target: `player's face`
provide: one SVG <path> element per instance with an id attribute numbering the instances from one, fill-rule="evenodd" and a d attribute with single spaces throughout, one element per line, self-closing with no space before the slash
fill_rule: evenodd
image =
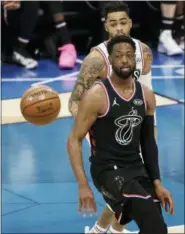
<path id="1" fill-rule="evenodd" d="M 112 53 L 109 58 L 111 65 L 112 63 L 112 68 L 114 72 L 118 77 L 122 79 L 126 79 L 130 77 L 133 73 L 136 67 L 136 58 L 134 50 L 132 46 L 128 43 L 119 43 L 115 45 L 114 45 Z"/>
<path id="2" fill-rule="evenodd" d="M 128 36 L 130 32 L 132 26 L 132 22 L 130 18 L 128 16 L 126 12 L 115 12 L 113 13 L 109 13 L 106 20 L 105 26 L 105 30 L 109 33 L 109 37 L 111 38 L 118 35 L 123 35 Z"/>

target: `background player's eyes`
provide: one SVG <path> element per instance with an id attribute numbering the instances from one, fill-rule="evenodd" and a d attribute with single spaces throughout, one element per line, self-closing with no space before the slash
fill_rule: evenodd
<path id="1" fill-rule="evenodd" d="M 121 25 L 126 25 L 128 23 L 126 22 L 121 22 Z"/>
<path id="2" fill-rule="evenodd" d="M 116 24 L 111 24 L 110 26 L 112 27 L 116 27 Z"/>

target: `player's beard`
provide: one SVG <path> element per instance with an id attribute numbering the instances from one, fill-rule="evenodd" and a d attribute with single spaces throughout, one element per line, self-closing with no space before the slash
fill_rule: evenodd
<path id="1" fill-rule="evenodd" d="M 134 73 L 135 67 L 136 66 L 130 67 L 129 66 L 126 72 L 125 70 L 124 72 L 123 67 L 119 68 L 112 66 L 112 68 L 114 72 L 117 76 L 118 77 L 121 79 L 125 79 L 125 80 L 129 78 L 130 78 L 130 76 Z"/>

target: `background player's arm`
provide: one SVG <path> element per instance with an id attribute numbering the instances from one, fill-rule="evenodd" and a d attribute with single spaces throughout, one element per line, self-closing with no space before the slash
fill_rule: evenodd
<path id="1" fill-rule="evenodd" d="M 69 110 L 73 116 L 77 116 L 76 115 L 78 111 L 78 106 L 81 99 L 86 90 L 90 89 L 94 83 L 96 79 L 103 77 L 104 73 L 105 64 L 104 60 L 100 54 L 100 53 L 94 50 L 85 58 L 81 66 L 81 67 L 77 81 L 70 97 L 68 106 Z"/>
<path id="2" fill-rule="evenodd" d="M 143 55 L 143 62 L 144 62 L 142 71 L 142 75 L 146 75 L 150 73 L 151 72 L 151 68 L 153 61 L 153 57 L 151 49 L 146 45 L 147 44 L 142 43 L 141 44 Z"/>
<path id="3" fill-rule="evenodd" d="M 146 44 L 142 43 L 141 44 L 143 55 L 143 65 L 142 74 L 139 79 L 140 82 L 149 88 L 152 89 L 152 83 L 151 70 L 151 66 L 153 61 L 153 57 L 151 49 L 146 45 Z"/>
<path id="4" fill-rule="evenodd" d="M 71 164 L 75 175 L 79 185 L 83 185 L 88 186 L 88 185 L 84 170 L 82 156 L 82 141 L 95 121 L 99 113 L 101 114 L 101 109 L 103 105 L 104 95 L 102 88 L 100 85 L 96 85 L 93 87 L 87 92 L 85 94 L 80 103 L 78 113 L 75 119 L 75 122 L 68 140 L 68 151 Z"/>
<path id="5" fill-rule="evenodd" d="M 160 173 L 158 159 L 158 149 L 155 138 L 154 129 L 154 115 L 156 107 L 156 102 L 154 93 L 151 90 L 144 86 L 144 90 L 147 107 L 147 112 L 142 124 L 141 129 L 141 135 L 140 139 L 141 147 L 142 154 L 145 166 L 151 179 L 154 183 L 155 185 L 160 184 Z"/>

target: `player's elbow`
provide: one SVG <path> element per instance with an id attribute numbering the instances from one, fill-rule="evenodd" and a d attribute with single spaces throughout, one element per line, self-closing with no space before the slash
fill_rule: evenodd
<path id="1" fill-rule="evenodd" d="M 75 117 L 77 114 L 78 108 L 77 107 L 77 103 L 75 106 L 72 100 L 70 99 L 68 103 L 68 109 L 72 116 Z"/>
<path id="2" fill-rule="evenodd" d="M 71 132 L 71 133 L 68 138 L 67 143 L 68 152 L 72 151 L 70 150 L 74 148 L 74 146 L 81 144 L 82 140 L 82 139 L 75 134 L 73 133 L 75 132 Z"/>
<path id="3" fill-rule="evenodd" d="M 73 133 L 71 133 L 68 138 L 67 143 L 67 147 L 69 152 L 70 150 L 73 146 L 75 142 L 77 139 L 75 138 Z"/>
<path id="4" fill-rule="evenodd" d="M 68 109 L 72 116 L 74 116 L 72 106 L 72 102 L 69 101 L 68 105 Z"/>

